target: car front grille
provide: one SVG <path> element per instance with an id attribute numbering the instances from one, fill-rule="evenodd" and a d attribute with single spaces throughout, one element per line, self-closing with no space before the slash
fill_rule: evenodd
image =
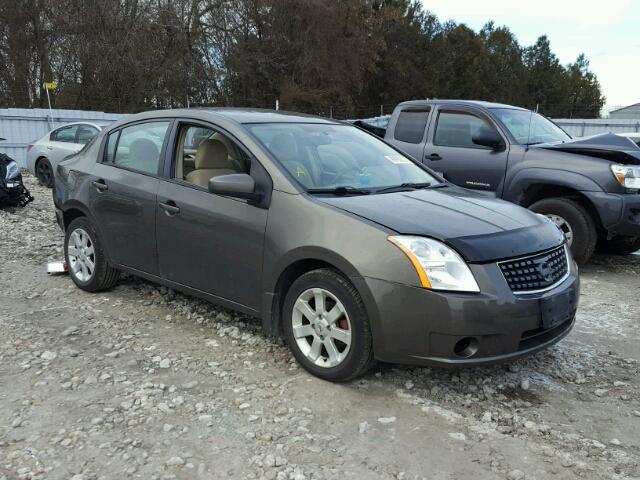
<path id="1" fill-rule="evenodd" d="M 563 245 L 552 250 L 531 256 L 498 262 L 498 265 L 502 272 L 509 286 L 514 293 L 531 293 L 548 289 L 558 283 L 566 277 L 568 273 L 568 262 L 567 253 L 564 245 Z"/>

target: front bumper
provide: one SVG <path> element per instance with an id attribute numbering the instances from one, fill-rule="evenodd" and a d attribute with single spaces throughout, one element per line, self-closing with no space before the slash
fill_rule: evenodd
<path id="1" fill-rule="evenodd" d="M 496 264 L 470 265 L 482 292 L 477 294 L 434 291 L 371 278 L 362 278 L 366 298 L 373 331 L 375 358 L 386 362 L 422 365 L 459 366 L 475 366 L 504 362 L 534 353 L 551 345 L 566 336 L 573 327 L 579 295 L 579 278 L 575 264 L 571 260 L 568 277 L 560 284 L 544 293 L 515 295 L 510 289 Z M 561 323 L 544 328 L 542 318 L 542 301 L 564 293 L 572 300 L 572 309 Z M 461 351 L 460 346 L 469 338 L 473 348 Z"/>
<path id="2" fill-rule="evenodd" d="M 583 192 L 597 209 L 602 225 L 608 232 L 615 235 L 636 236 L 640 236 L 640 194 L 615 194 L 600 192 Z"/>

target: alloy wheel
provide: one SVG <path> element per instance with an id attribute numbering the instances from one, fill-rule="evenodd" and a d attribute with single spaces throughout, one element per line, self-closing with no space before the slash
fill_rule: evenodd
<path id="1" fill-rule="evenodd" d="M 67 247 L 67 253 L 70 271 L 80 282 L 89 282 L 93 275 L 95 270 L 95 254 L 93 242 L 85 230 L 81 228 L 77 228 L 70 234 Z"/>
<path id="2" fill-rule="evenodd" d="M 352 331 L 350 319 L 344 306 L 337 297 L 327 290 L 322 288 L 312 288 L 301 293 L 295 302 L 292 313 L 292 326 L 293 336 L 299 349 L 306 358 L 317 366 L 328 368 L 334 367 L 342 363 L 348 355 L 352 341 Z"/>
<path id="3" fill-rule="evenodd" d="M 558 215 L 554 214 L 546 214 L 545 216 L 555 223 L 556 225 L 563 233 L 567 242 L 568 246 L 571 246 L 573 242 L 573 231 L 569 223 L 565 219 Z"/>

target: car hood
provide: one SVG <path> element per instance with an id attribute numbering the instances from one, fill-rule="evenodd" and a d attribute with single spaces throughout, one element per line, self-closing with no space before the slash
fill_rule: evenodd
<path id="1" fill-rule="evenodd" d="M 624 164 L 640 164 L 640 147 L 628 138 L 610 133 L 606 133 L 587 137 L 575 139 L 563 143 L 543 144 L 535 145 L 530 148 L 541 148 L 551 150 L 556 150 L 595 157 Z"/>
<path id="2" fill-rule="evenodd" d="M 398 233 L 431 237 L 443 241 L 456 249 L 467 261 L 480 263 L 506 258 L 522 256 L 557 246 L 563 241 L 563 235 L 554 224 L 542 217 L 514 204 L 481 195 L 456 187 L 449 187 L 383 194 L 336 197 L 317 197 L 318 200 L 386 227 Z"/>

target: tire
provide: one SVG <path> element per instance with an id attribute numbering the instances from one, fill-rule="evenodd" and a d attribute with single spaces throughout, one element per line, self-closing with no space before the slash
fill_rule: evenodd
<path id="1" fill-rule="evenodd" d="M 86 217 L 80 217 L 73 220 L 66 230 L 64 244 L 65 260 L 72 280 L 80 289 L 90 292 L 95 292 L 111 288 L 117 283 L 120 272 L 109 264 L 102 248 L 100 239 L 94 227 Z M 86 246 L 80 251 L 83 241 Z M 88 268 L 92 262 L 94 268 Z"/>
<path id="2" fill-rule="evenodd" d="M 597 245 L 597 249 L 599 252 L 619 255 L 627 255 L 640 250 L 640 237 L 622 236 L 617 236 L 609 240 L 600 239 Z"/>
<path id="3" fill-rule="evenodd" d="M 337 382 L 345 382 L 365 374 L 374 364 L 371 329 L 362 299 L 356 289 L 343 275 L 332 269 L 319 269 L 304 274 L 294 281 L 286 295 L 282 312 L 282 323 L 286 342 L 299 364 L 309 372 L 322 379 Z M 304 314 L 296 307 L 298 299 L 312 309 L 307 311 L 309 315 L 316 315 L 317 311 L 325 311 L 326 317 L 319 318 L 315 316 L 316 324 L 312 324 Z M 323 296 L 325 308 L 317 306 L 316 294 Z M 314 349 L 315 342 L 321 342 L 320 347 Z M 318 353 L 316 361 L 311 360 L 315 355 L 315 349 Z M 336 339 L 336 336 L 348 342 L 348 344 Z M 330 354 L 329 350 L 333 351 L 333 361 Z M 309 332 L 308 336 L 302 336 L 304 332 Z M 295 327 L 297 338 L 294 334 Z"/>
<path id="4" fill-rule="evenodd" d="M 45 156 L 37 160 L 34 168 L 36 176 L 40 184 L 46 187 L 51 188 L 54 182 L 54 176 L 53 169 L 49 161 Z"/>
<path id="5" fill-rule="evenodd" d="M 551 218 L 563 220 L 570 229 L 571 236 L 570 247 L 573 256 L 577 263 L 581 265 L 585 264 L 590 258 L 594 252 L 597 240 L 597 234 L 595 222 L 585 208 L 575 201 L 565 198 L 549 198 L 538 201 L 528 208 L 537 213 L 542 214 Z M 569 240 L 569 235 L 566 233 Z"/>

